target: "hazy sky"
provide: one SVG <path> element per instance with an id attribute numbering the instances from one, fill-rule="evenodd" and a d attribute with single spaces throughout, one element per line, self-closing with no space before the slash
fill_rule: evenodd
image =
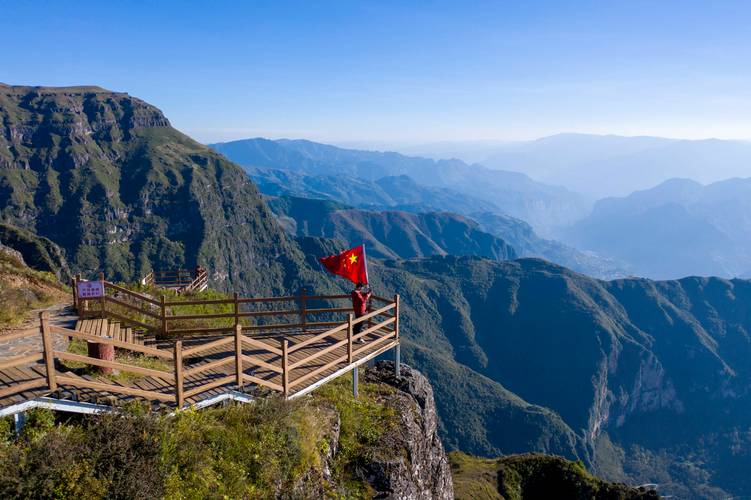
<path id="1" fill-rule="evenodd" d="M 430 2 L 367 1 L 240 2 L 17 1 L 0 1 L 0 82 L 28 85 L 94 84 L 135 95 L 160 107 L 176 127 L 205 142 L 254 136 L 301 137 L 326 141 L 426 142 L 443 140 L 522 139 L 569 131 L 681 137 L 751 138 L 751 1 L 690 1 Z"/>

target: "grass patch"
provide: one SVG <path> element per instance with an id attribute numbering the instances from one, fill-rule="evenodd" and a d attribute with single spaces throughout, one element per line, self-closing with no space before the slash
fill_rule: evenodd
<path id="1" fill-rule="evenodd" d="M 289 401 L 274 397 L 258 400 L 252 404 L 180 412 L 174 417 L 144 412 L 140 405 L 116 415 L 103 415 L 56 422 L 49 411 L 32 411 L 20 440 L 10 439 L 10 423 L 0 442 L 0 498 L 127 498 L 208 499 L 242 498 L 256 499 L 277 498 L 368 498 L 372 491 L 354 472 L 354 468 L 377 454 L 385 454 L 383 440 L 398 422 L 398 416 L 385 400 L 393 391 L 389 387 L 363 383 L 358 401 L 351 396 L 351 384 L 339 380 L 320 389 L 312 397 Z M 337 454 L 330 466 L 332 480 L 326 480 L 323 472 L 331 451 L 337 414 L 341 423 Z"/>
<path id="2" fill-rule="evenodd" d="M 29 319 L 32 310 L 50 306 L 65 298 L 69 291 L 50 273 L 35 271 L 27 267 L 15 257 L 0 251 L 0 305 L 0 329 L 18 325 Z"/>
<path id="3" fill-rule="evenodd" d="M 498 490 L 498 459 L 490 459 L 474 457 L 460 452 L 452 452 L 448 454 L 451 467 L 455 498 L 459 500 L 494 500 L 503 498 Z"/>
<path id="4" fill-rule="evenodd" d="M 398 416 L 395 409 L 385 403 L 386 398 L 394 394 L 395 389 L 387 385 L 368 383 L 359 383 L 359 396 L 356 400 L 352 394 L 352 377 L 342 376 L 316 390 L 312 397 L 321 404 L 333 406 L 339 416 L 341 425 L 339 439 L 339 447 L 334 465 L 334 473 L 340 483 L 346 485 L 351 498 L 369 498 L 369 486 L 358 478 L 355 471 L 361 463 L 369 461 L 377 456 L 381 457 L 394 450 L 378 446 L 385 434 L 393 432 L 399 423 Z"/>

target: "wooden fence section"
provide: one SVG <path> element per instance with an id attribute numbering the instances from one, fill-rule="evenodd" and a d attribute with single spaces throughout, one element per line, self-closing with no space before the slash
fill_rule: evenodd
<path id="1" fill-rule="evenodd" d="M 165 288 L 175 289 L 181 292 L 187 292 L 200 291 L 204 289 L 208 286 L 208 271 L 198 266 L 194 271 L 182 269 L 162 271 L 153 271 L 149 273 L 141 280 L 141 284 L 146 285 L 152 285 Z"/>
<path id="2" fill-rule="evenodd" d="M 380 307 L 360 318 L 354 318 L 347 307 L 331 307 L 305 310 L 299 322 L 261 325 L 244 325 L 242 318 L 263 318 L 279 315 L 300 315 L 300 310 L 273 309 L 268 306 L 299 297 L 243 299 L 235 296 L 231 304 L 251 303 L 266 304 L 266 310 L 243 312 L 237 308 L 221 317 L 234 320 L 229 335 L 222 335 L 228 328 L 181 329 L 174 332 L 200 332 L 202 337 L 189 337 L 169 343 L 170 348 L 156 348 L 51 325 L 45 312 L 41 316 L 42 351 L 37 354 L 9 359 L 0 363 L 0 407 L 8 406 L 5 398 L 35 388 L 46 387 L 47 391 L 85 389 L 99 395 L 124 399 L 136 397 L 175 405 L 179 408 L 221 391 L 243 390 L 249 386 L 290 397 L 312 388 L 351 367 L 399 345 L 399 296 L 392 300 L 377 298 Z M 54 335 L 114 346 L 120 352 L 130 352 L 134 356 L 160 359 L 163 369 L 147 368 L 130 361 L 108 361 L 54 349 Z M 165 311 L 176 304 L 150 298 L 109 283 L 106 288 L 123 295 L 95 299 L 109 315 L 119 316 L 108 309 L 109 304 L 145 312 L 128 301 L 136 296 L 158 312 L 147 314 L 150 328 L 163 328 L 171 320 L 186 320 L 186 315 L 165 316 Z M 125 381 L 83 373 L 67 368 L 63 362 L 73 362 L 134 374 Z M 44 377 L 16 383 L 3 370 L 43 362 Z M 306 322 L 306 315 L 346 313 L 345 322 L 325 321 Z M 191 315 L 190 320 L 217 318 L 217 313 Z M 347 296 L 317 296 L 308 300 L 340 299 Z M 203 301 L 216 305 L 226 305 L 226 301 Z M 276 330 L 271 335 L 266 332 L 273 326 Z M 333 323 L 332 327 L 320 328 Z"/>
<path id="3" fill-rule="evenodd" d="M 117 284 L 102 280 L 105 296 L 95 299 L 79 299 L 79 315 L 106 317 L 145 331 L 164 339 L 171 339 L 210 335 L 232 335 L 236 325 L 242 325 L 244 329 L 259 334 L 273 335 L 282 332 L 290 332 L 296 334 L 312 332 L 323 332 L 326 328 L 340 327 L 346 323 L 348 314 L 352 312 L 350 295 L 308 295 L 304 288 L 298 295 L 275 297 L 245 298 L 235 294 L 232 298 L 207 300 L 167 300 L 162 296 L 157 298 L 130 290 Z M 375 296 L 370 303 L 380 305 L 394 304 L 396 300 Z M 369 315 L 366 319 L 368 328 L 373 326 L 375 315 Z M 187 314 L 182 312 L 187 308 L 192 310 Z"/>

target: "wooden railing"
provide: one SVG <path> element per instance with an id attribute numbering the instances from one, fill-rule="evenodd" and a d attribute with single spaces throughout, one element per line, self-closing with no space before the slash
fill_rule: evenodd
<path id="1" fill-rule="evenodd" d="M 205 288 L 208 284 L 208 272 L 204 269 L 200 267 L 193 271 L 182 269 L 162 271 L 151 271 L 141 279 L 141 284 L 147 286 L 153 285 L 159 287 L 175 289 L 183 293 L 199 291 Z"/>
<path id="2" fill-rule="evenodd" d="M 0 393 L 0 397 L 45 385 L 53 392 L 61 385 L 167 402 L 174 401 L 180 409 L 187 399 L 228 384 L 241 388 L 248 382 L 288 396 L 329 372 L 355 365 L 358 361 L 399 345 L 399 295 L 392 300 L 376 297 L 381 307 L 355 319 L 350 308 L 334 307 L 311 309 L 269 309 L 268 305 L 299 300 L 299 296 L 268 298 L 241 298 L 236 295 L 232 300 L 166 302 L 105 282 L 105 289 L 119 294 L 81 302 L 95 301 L 107 315 L 149 328 L 180 335 L 194 333 L 219 335 L 215 338 L 185 349 L 182 339 L 175 340 L 170 350 L 144 346 L 51 325 L 46 311 L 40 314 L 41 352 L 31 355 L 14 357 L 0 363 L 0 370 L 45 361 L 46 378 L 4 388 Z M 170 371 L 142 367 L 119 361 L 110 361 L 54 349 L 53 335 L 113 346 L 121 350 L 158 358 L 171 364 Z M 78 362 L 93 366 L 133 373 L 158 381 L 159 390 L 148 390 L 102 380 L 93 380 L 56 371 L 56 360 Z M 232 313 L 213 313 L 190 315 L 166 315 L 167 308 L 183 305 L 222 305 L 233 304 Z M 235 323 L 229 327 L 168 330 L 170 320 L 231 319 Z M 299 319 L 294 323 L 244 325 L 241 320 L 248 318 L 264 318 L 277 315 L 293 315 Z M 306 321 L 306 317 L 325 314 L 333 315 L 346 313 L 346 321 Z M 115 306 L 137 312 L 146 318 L 143 322 L 112 311 Z M 342 299 L 350 296 L 305 296 L 304 302 Z M 264 304 L 268 309 L 256 311 L 241 311 L 240 304 Z M 266 329 L 287 330 L 287 334 L 271 337 L 264 334 Z M 0 338 L 5 340 L 36 335 L 33 331 Z M 219 368 L 223 370 L 220 377 L 200 377 L 210 370 L 214 376 Z M 208 362 L 186 368 L 185 360 Z M 354 334 L 356 325 L 362 325 L 362 331 Z M 322 331 L 313 328 L 333 326 Z M 233 335 L 221 335 L 229 330 Z M 211 352 L 210 362 L 205 356 Z"/>
<path id="3" fill-rule="evenodd" d="M 332 327 L 340 327 L 346 323 L 348 314 L 352 312 L 351 295 L 308 295 L 304 288 L 297 295 L 274 297 L 247 298 L 237 295 L 224 299 L 167 300 L 163 295 L 157 298 L 102 280 L 105 296 L 95 299 L 79 299 L 79 313 L 84 316 L 97 315 L 114 319 L 157 335 L 161 338 L 182 338 L 193 336 L 232 334 L 234 327 L 240 323 L 246 330 L 261 333 L 268 333 L 293 330 L 302 333 L 317 331 Z M 382 305 L 393 304 L 397 300 L 374 296 L 371 301 L 371 312 L 373 304 Z M 199 309 L 199 313 L 181 314 L 184 308 Z M 375 315 L 367 315 L 367 328 L 372 327 Z"/>

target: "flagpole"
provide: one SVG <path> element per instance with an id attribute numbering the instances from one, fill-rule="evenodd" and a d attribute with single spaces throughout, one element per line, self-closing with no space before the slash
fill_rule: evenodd
<path id="1" fill-rule="evenodd" d="M 362 247 L 363 245 L 363 258 L 365 267 L 366 281 L 369 286 L 369 279 L 367 261 L 366 252 L 365 248 L 365 244 L 363 242 Z"/>

